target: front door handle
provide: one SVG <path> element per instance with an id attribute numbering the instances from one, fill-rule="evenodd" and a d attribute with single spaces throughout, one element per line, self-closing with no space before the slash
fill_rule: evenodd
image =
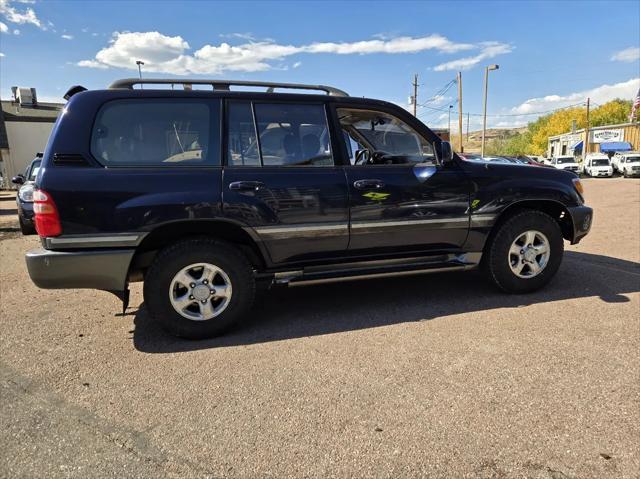
<path id="1" fill-rule="evenodd" d="M 385 185 L 383 181 L 376 179 L 362 179 L 354 182 L 353 185 L 356 189 L 363 190 L 374 190 L 383 188 Z"/>
<path id="2" fill-rule="evenodd" d="M 237 181 L 229 184 L 229 189 L 235 191 L 257 191 L 265 186 L 265 184 L 259 181 Z"/>

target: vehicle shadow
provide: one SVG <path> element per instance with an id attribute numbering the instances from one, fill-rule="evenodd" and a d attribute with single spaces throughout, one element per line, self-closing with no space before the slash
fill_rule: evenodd
<path id="1" fill-rule="evenodd" d="M 143 305 L 135 312 L 133 340 L 136 350 L 149 353 L 166 353 L 262 343 L 392 325 L 399 323 L 430 320 L 467 312 L 496 310 L 519 307 L 577 298 L 596 297 L 607 303 L 630 302 L 626 294 L 640 291 L 640 263 L 587 253 L 566 252 L 561 269 L 551 283 L 541 291 L 524 295 L 510 295 L 499 292 L 478 272 L 437 274 L 366 280 L 302 287 L 273 289 L 258 296 L 250 318 L 223 337 L 198 341 L 190 341 L 172 337 L 162 331 L 148 315 Z"/>

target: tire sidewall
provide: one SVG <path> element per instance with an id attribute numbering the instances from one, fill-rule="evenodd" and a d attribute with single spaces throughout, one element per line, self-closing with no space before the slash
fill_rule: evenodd
<path id="1" fill-rule="evenodd" d="M 188 241 L 160 253 L 145 277 L 144 291 L 145 301 L 151 315 L 161 323 L 164 328 L 174 335 L 194 339 L 210 337 L 223 333 L 236 323 L 248 310 L 252 304 L 255 288 L 252 271 L 246 260 L 236 249 L 219 242 L 197 241 Z M 183 268 L 193 263 L 209 263 L 222 269 L 228 275 L 232 289 L 232 295 L 229 304 L 220 314 L 209 320 L 197 321 L 186 318 L 177 312 L 173 307 L 170 300 L 170 285 L 175 275 Z"/>
<path id="2" fill-rule="evenodd" d="M 537 211 L 531 211 L 518 214 L 507 220 L 501 225 L 490 246 L 489 270 L 493 280 L 504 291 L 515 293 L 523 293 L 535 291 L 546 285 L 556 273 L 562 261 L 564 247 L 562 233 L 556 221 L 547 214 Z M 547 264 L 542 272 L 533 278 L 522 278 L 516 275 L 511 269 L 509 261 L 509 250 L 513 242 L 525 232 L 532 230 L 538 231 L 545 235 L 549 242 L 550 254 Z"/>

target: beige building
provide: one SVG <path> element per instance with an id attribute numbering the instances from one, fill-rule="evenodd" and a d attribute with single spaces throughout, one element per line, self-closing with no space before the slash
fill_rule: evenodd
<path id="1" fill-rule="evenodd" d="M 33 95 L 16 95 L 15 100 L 2 100 L 0 112 L 0 173 L 4 179 L 4 188 L 15 188 L 10 179 L 19 173 L 23 173 L 28 165 L 34 158 L 36 154 L 44 150 L 56 119 L 62 108 L 63 104 L 51 103 L 38 103 L 34 91 L 30 89 L 19 89 L 33 91 Z"/>
<path id="2" fill-rule="evenodd" d="M 609 153 L 613 153 L 617 151 L 640 151 L 640 123 L 637 122 L 633 123 L 628 123 L 595 127 L 590 128 L 588 147 L 587 153 L 602 152 Z M 585 136 L 585 129 L 575 130 L 577 131 L 549 137 L 548 141 L 547 156 L 549 158 L 566 155 L 582 157 L 583 153 Z"/>

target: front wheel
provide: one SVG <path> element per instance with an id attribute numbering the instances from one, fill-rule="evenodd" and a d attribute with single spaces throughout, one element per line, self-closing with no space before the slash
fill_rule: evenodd
<path id="1" fill-rule="evenodd" d="M 19 216 L 19 226 L 22 234 L 26 236 L 27 235 L 32 235 L 36 234 L 35 226 L 27 224 L 23 219 L 22 216 Z"/>
<path id="2" fill-rule="evenodd" d="M 240 321 L 249 310 L 253 302 L 255 293 L 255 282 L 252 267 L 241 252 L 225 242 L 206 238 L 198 238 L 178 242 L 159 252 L 145 276 L 144 289 L 144 299 L 150 314 L 167 332 L 176 336 L 192 339 L 202 339 L 220 335 Z"/>
<path id="3" fill-rule="evenodd" d="M 558 224 L 554 219 L 545 213 L 533 210 L 526 210 L 514 215 L 499 225 L 497 230 L 490 239 L 485 249 L 484 267 L 487 274 L 497 287 L 508 293 L 526 293 L 540 289 L 548 283 L 556 273 L 562 260 L 564 246 L 562 233 Z"/>

